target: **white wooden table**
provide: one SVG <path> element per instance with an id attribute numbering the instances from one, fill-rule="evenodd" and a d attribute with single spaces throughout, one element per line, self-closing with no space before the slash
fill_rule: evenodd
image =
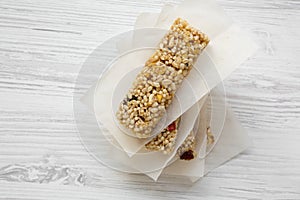
<path id="1" fill-rule="evenodd" d="M 0 199 L 120 199 L 289 199 L 300 199 L 300 71 L 299 67 L 300 45 L 299 40 L 300 3 L 296 0 L 264 0 L 260 1 L 242 0 L 222 0 L 218 1 L 240 26 L 250 31 L 261 47 L 257 54 L 245 63 L 227 79 L 225 83 L 229 101 L 238 117 L 254 141 L 253 147 L 214 171 L 192 186 L 185 183 L 155 183 L 145 176 L 124 174 L 112 170 L 98 163 L 85 151 L 78 138 L 73 116 L 72 99 L 74 83 L 81 65 L 94 48 L 110 36 L 133 28 L 136 17 L 142 12 L 159 12 L 165 1 L 159 0 L 87 0 L 83 1 L 75 0 L 53 1 L 35 0 L 0 0 Z"/>

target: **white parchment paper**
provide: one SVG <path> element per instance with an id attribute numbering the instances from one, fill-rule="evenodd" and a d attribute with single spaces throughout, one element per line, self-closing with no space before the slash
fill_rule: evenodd
<path id="1" fill-rule="evenodd" d="M 137 152 L 128 156 L 128 152 L 124 151 L 124 148 L 120 145 L 119 141 L 123 140 L 122 143 L 130 145 L 130 144 L 137 145 L 133 142 L 140 142 L 141 139 L 134 138 L 123 133 L 119 135 L 116 134 L 119 132 L 111 132 L 109 131 L 103 136 L 110 141 L 103 145 L 111 145 L 111 159 L 115 159 L 119 162 L 133 169 L 135 169 L 139 172 L 151 174 L 151 178 L 157 180 L 162 171 L 168 164 L 173 162 L 173 158 L 175 155 L 178 148 L 183 142 L 187 136 L 192 130 L 197 119 L 199 113 L 205 101 L 204 97 L 202 102 L 201 100 L 195 104 L 188 110 L 182 114 L 180 124 L 178 130 L 174 151 L 171 153 L 166 155 L 161 152 L 150 152 L 142 148 Z M 100 101 L 102 100 L 96 96 L 101 92 L 96 87 L 92 87 L 86 95 L 80 100 L 90 109 L 91 112 L 96 112 L 95 114 L 102 111 L 109 106 L 102 104 L 95 104 L 94 101 Z M 118 129 L 117 126 L 113 126 L 110 128 Z M 113 136 L 113 143 L 111 137 L 111 136 Z M 101 108 L 97 107 L 94 106 L 101 106 Z"/>
<path id="2" fill-rule="evenodd" d="M 233 71 L 245 60 L 256 51 L 257 47 L 255 43 L 239 28 L 234 24 L 215 3 L 193 0 L 185 1 L 177 7 L 169 6 L 164 9 L 162 13 L 158 14 L 143 14 L 137 21 L 136 26 L 150 27 L 154 26 L 153 19 L 157 19 L 155 26 L 165 29 L 169 28 L 175 18 L 180 17 L 188 20 L 191 25 L 207 33 L 211 39 L 210 44 L 199 58 L 195 69 L 188 78 L 186 85 L 191 87 L 195 96 L 194 101 L 188 101 L 181 107 L 180 111 L 175 111 L 172 115 L 168 115 L 167 122 L 172 122 L 207 94 L 213 88 Z M 226 121 L 220 139 L 205 159 L 204 173 L 208 172 L 242 151 L 249 145 L 249 140 L 238 122 L 233 117 L 230 111 L 226 116 Z M 111 110 L 107 112 L 106 108 L 102 107 L 96 103 L 93 107 L 96 111 L 98 118 L 130 156 L 134 156 L 147 141 L 141 140 L 133 145 L 128 143 L 128 137 L 133 138 L 123 133 L 114 134 L 120 130 L 115 129 L 115 123 L 113 117 L 111 100 L 113 95 L 109 90 L 114 89 L 115 85 L 111 84 L 112 87 L 105 88 L 98 85 L 91 91 L 96 92 L 95 102 L 110 102 L 110 107 L 105 104 Z M 163 173 L 170 175 L 180 175 L 190 177 L 191 180 L 198 180 L 202 173 L 196 175 L 189 172 L 189 170 L 183 170 L 183 168 L 189 169 L 196 165 L 202 172 L 204 159 L 199 159 L 192 162 L 176 161 L 166 169 Z M 124 43 L 121 42 L 118 46 L 120 51 L 126 51 L 140 45 L 139 35 L 133 35 Z M 154 50 L 146 50 L 139 53 L 144 56 L 137 56 L 133 54 L 136 62 L 134 66 L 138 66 L 145 61 L 144 57 L 149 57 Z M 145 173 L 147 170 L 133 162 L 127 160 L 128 158 L 124 156 L 126 164 L 132 166 L 140 171 Z M 127 65 L 124 65 L 124 63 L 132 63 L 132 58 L 127 58 L 127 62 L 123 62 L 124 71 Z M 185 100 L 178 92 L 178 99 Z M 171 157 L 163 161 L 170 161 L 174 158 Z M 139 160 L 139 162 L 145 162 L 149 159 Z M 98 94 L 106 94 L 99 98 Z M 153 177 L 156 181 L 159 175 Z M 176 167 L 176 163 L 180 163 L 178 167 Z M 182 88 L 185 87 L 183 82 Z M 135 58 L 141 58 L 140 60 Z"/>
<path id="3" fill-rule="evenodd" d="M 256 51 L 257 46 L 248 36 L 245 32 L 232 23 L 231 19 L 225 15 L 224 11 L 213 1 L 195 0 L 188 0 L 177 6 L 166 5 L 160 14 L 151 14 L 149 13 L 143 14 L 137 19 L 136 28 L 151 27 L 162 28 L 167 30 L 176 18 L 181 17 L 187 20 L 193 26 L 208 34 L 211 39 L 210 43 L 204 52 L 200 55 L 198 60 L 188 77 L 183 81 L 182 85 L 176 94 L 178 98 L 178 103 L 174 102 L 168 109 L 165 119 L 165 126 L 173 121 L 211 90 L 221 82 L 231 73 L 244 61 Z M 156 38 L 160 41 L 161 34 L 152 34 L 148 35 L 142 32 L 135 34 L 124 40 L 119 42 L 120 51 L 138 48 L 144 40 L 151 41 Z M 193 99 L 189 99 L 190 96 L 191 90 L 193 94 Z M 130 41 L 133 41 L 130 46 Z M 212 149 L 214 146 L 208 148 Z"/>
<path id="4" fill-rule="evenodd" d="M 217 143 L 209 154 L 203 159 L 199 158 L 189 162 L 178 160 L 173 163 L 169 166 L 162 172 L 162 176 L 178 176 L 188 178 L 193 182 L 197 181 L 204 175 L 208 173 L 222 164 L 231 159 L 245 150 L 249 147 L 252 143 L 245 130 L 238 121 L 229 107 L 227 107 L 227 112 L 226 119 L 222 133 Z"/>

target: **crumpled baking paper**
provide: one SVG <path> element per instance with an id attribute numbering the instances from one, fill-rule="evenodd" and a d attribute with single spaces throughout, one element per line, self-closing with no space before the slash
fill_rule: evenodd
<path id="1" fill-rule="evenodd" d="M 221 82 L 243 62 L 256 51 L 257 46 L 245 32 L 232 23 L 231 19 L 225 15 L 224 11 L 213 1 L 195 0 L 188 0 L 177 6 L 166 5 L 160 14 L 153 14 L 145 13 L 138 17 L 135 29 L 145 28 L 159 28 L 167 30 L 176 18 L 181 17 L 188 20 L 191 25 L 208 34 L 212 41 L 200 56 L 195 66 L 191 71 L 189 76 L 183 82 L 181 87 L 176 93 L 179 100 L 170 105 L 167 112 L 173 113 L 167 115 L 165 126 L 173 121 L 198 101 L 213 88 L 217 86 Z M 159 41 L 162 36 L 160 32 L 156 34 L 146 34 L 147 29 L 144 32 L 140 31 L 119 42 L 118 47 L 121 53 L 139 47 L 147 41 Z M 132 146 L 130 150 L 133 154 L 143 145 Z M 185 95 L 193 90 L 193 99 L 188 99 L 189 95 Z M 126 144 L 120 143 L 126 151 L 128 150 Z M 125 94 L 128 91 L 124 90 Z"/>
<path id="2" fill-rule="evenodd" d="M 192 86 L 195 95 L 195 99 L 187 104 L 179 111 L 171 116 L 166 120 L 173 121 L 202 98 L 212 89 L 223 80 L 245 60 L 255 52 L 257 48 L 256 44 L 239 28 L 225 15 L 221 8 L 211 1 L 207 2 L 202 0 L 188 0 L 177 6 L 173 6 L 169 5 L 165 6 L 160 14 L 143 13 L 137 20 L 135 28 L 150 27 L 154 27 L 166 29 L 171 25 L 175 18 L 181 17 L 189 22 L 193 26 L 208 34 L 211 40 L 209 45 L 198 60 L 199 70 L 191 73 L 200 75 L 193 78 L 187 82 Z M 161 175 L 161 171 L 163 175 L 188 177 L 192 181 L 196 181 L 205 174 L 231 158 L 241 152 L 251 144 L 247 135 L 233 115 L 229 108 L 226 108 L 227 112 L 223 129 L 218 140 L 214 147 L 209 150 L 209 155 L 206 151 L 206 141 L 203 140 L 199 149 L 199 158 L 189 162 L 174 159 L 168 160 L 171 164 L 163 170 L 162 169 L 152 172 L 137 169 L 155 180 Z M 134 35 L 130 38 L 122 41 L 118 44 L 119 51 L 124 52 L 131 48 L 139 45 L 141 35 Z M 130 156 L 134 156 L 146 142 L 146 140 L 140 140 L 141 142 L 132 149 L 128 150 L 128 140 L 121 141 L 119 137 L 113 134 L 115 138 L 121 146 Z M 205 66 L 212 66 L 207 64 L 211 59 L 216 69 L 205 68 Z M 130 161 L 125 164 L 136 169 L 138 167 Z M 144 55 L 150 56 L 152 51 L 144 51 Z M 108 114 L 112 115 L 115 113 L 106 113 L 104 118 L 109 118 Z M 107 129 L 106 123 L 102 121 L 100 116 L 99 119 Z M 132 60 L 127 58 L 127 62 L 132 62 Z M 103 92 L 98 89 L 97 94 Z M 93 107 L 97 110 L 97 103 Z M 91 91 L 96 91 L 93 87 Z M 100 115 L 104 115 L 103 111 Z M 205 60 L 205 57 L 210 58 Z"/>

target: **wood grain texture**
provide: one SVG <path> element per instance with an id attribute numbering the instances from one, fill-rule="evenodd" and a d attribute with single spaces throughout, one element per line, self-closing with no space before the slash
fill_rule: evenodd
<path id="1" fill-rule="evenodd" d="M 81 65 L 93 49 L 112 35 L 132 29 L 136 18 L 140 12 L 159 12 L 165 1 L 159 0 L 109 0 L 88 0 L 84 1 L 74 0 L 54 1 L 32 0 L 0 0 L 0 199 L 118 199 L 262 199 L 300 199 L 300 74 L 299 65 L 300 41 L 299 37 L 300 3 L 296 0 L 274 1 L 270 0 L 254 1 L 218 0 L 228 14 L 233 17 L 236 23 L 250 32 L 261 48 L 256 55 L 246 62 L 225 81 L 228 99 L 238 117 L 253 139 L 255 145 L 244 153 L 209 174 L 200 181 L 193 185 L 175 180 L 170 184 L 166 184 L 167 180 L 163 178 L 160 182 L 154 183 L 144 176 L 123 174 L 112 170 L 98 163 L 85 151 L 78 138 L 73 116 L 72 99 L 75 81 Z M 175 0 L 167 2 L 175 3 L 179 1 Z"/>

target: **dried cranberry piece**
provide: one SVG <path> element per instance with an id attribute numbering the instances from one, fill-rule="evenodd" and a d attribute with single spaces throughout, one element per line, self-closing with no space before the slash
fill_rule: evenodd
<path id="1" fill-rule="evenodd" d="M 185 152 L 180 156 L 181 161 L 182 160 L 190 160 L 194 159 L 194 155 L 192 150 L 189 150 Z"/>
<path id="2" fill-rule="evenodd" d="M 172 122 L 167 128 L 168 131 L 172 131 L 176 129 L 176 123 L 174 122 Z"/>

